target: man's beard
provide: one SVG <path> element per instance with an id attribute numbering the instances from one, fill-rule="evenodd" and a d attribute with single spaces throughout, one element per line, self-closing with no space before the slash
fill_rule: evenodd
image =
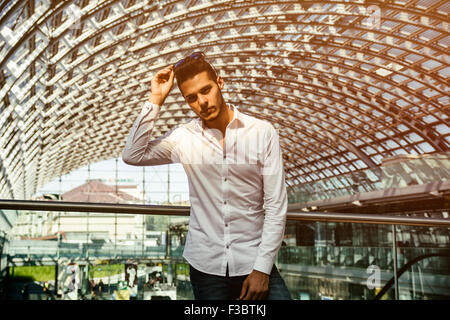
<path id="1" fill-rule="evenodd" d="M 219 88 L 220 99 L 218 103 L 212 106 L 208 106 L 208 109 L 212 107 L 213 107 L 217 110 L 214 110 L 216 113 L 218 109 L 218 113 L 215 116 L 215 117 L 208 119 L 206 119 L 209 115 L 206 117 L 202 116 L 200 117 L 206 121 L 210 121 L 214 120 L 220 116 L 225 110 L 225 102 L 224 100 L 221 92 Z"/>

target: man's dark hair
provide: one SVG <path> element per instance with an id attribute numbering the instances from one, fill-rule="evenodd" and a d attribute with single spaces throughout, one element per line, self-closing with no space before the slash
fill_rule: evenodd
<path id="1" fill-rule="evenodd" d="M 189 79 L 202 72 L 206 71 L 211 80 L 217 83 L 217 76 L 216 72 L 212 66 L 206 61 L 202 58 L 197 59 L 191 59 L 185 62 L 175 69 L 174 71 L 177 82 L 178 87 L 180 87 L 180 84 Z"/>

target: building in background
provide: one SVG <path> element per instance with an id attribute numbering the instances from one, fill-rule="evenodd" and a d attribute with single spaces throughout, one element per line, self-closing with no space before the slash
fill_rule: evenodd
<path id="1" fill-rule="evenodd" d="M 56 239 L 59 233 L 65 242 L 73 242 L 78 243 L 86 242 L 90 243 L 95 242 L 112 242 L 117 241 L 123 243 L 134 243 L 135 240 L 142 239 L 146 229 L 146 216 L 142 215 L 126 214 L 102 214 L 79 212 L 31 212 L 23 211 L 19 213 L 18 220 L 13 230 L 13 234 L 15 238 L 26 239 Z M 106 184 L 99 180 L 90 180 L 85 183 L 73 189 L 66 192 L 61 195 L 61 200 L 71 202 L 110 203 L 140 203 L 142 198 L 134 196 L 139 194 L 138 186 L 128 185 L 113 186 Z"/>

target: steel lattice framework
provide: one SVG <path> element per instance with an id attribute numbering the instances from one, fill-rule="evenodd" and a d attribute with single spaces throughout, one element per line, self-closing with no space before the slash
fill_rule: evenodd
<path id="1" fill-rule="evenodd" d="M 270 121 L 279 130 L 288 186 L 299 186 L 332 177 L 343 177 L 348 173 L 377 168 L 384 158 L 402 154 L 418 155 L 447 152 L 450 146 L 448 79 L 450 73 L 448 47 L 450 42 L 448 16 L 450 5 L 446 0 L 333 1 L 256 1 L 196 0 L 174 1 L 95 0 L 63 1 L 38 0 L 16 1 L 5 0 L 0 5 L 0 197 L 28 199 L 41 186 L 58 176 L 90 163 L 119 156 L 131 126 L 149 95 L 150 81 L 156 71 L 195 50 L 203 50 L 225 80 L 224 96 L 228 102 L 238 105 L 243 112 Z M 162 135 L 179 123 L 196 117 L 175 87 L 163 106 L 153 137 Z"/>

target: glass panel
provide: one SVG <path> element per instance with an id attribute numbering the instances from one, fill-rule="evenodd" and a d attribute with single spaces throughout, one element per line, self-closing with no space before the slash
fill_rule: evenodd
<path id="1" fill-rule="evenodd" d="M 448 228 L 438 228 L 398 226 L 397 231 L 398 257 L 398 271 L 399 299 L 404 300 L 429 300 L 444 299 L 446 300 L 450 298 L 450 233 Z"/>
<path id="2" fill-rule="evenodd" d="M 167 235 L 167 226 L 171 223 L 177 224 L 186 221 L 188 217 L 98 213 L 19 211 L 17 221 L 11 232 L 12 238 L 8 244 L 8 248 L 2 252 L 2 264 L 7 257 L 9 266 L 7 272 L 11 280 L 2 296 L 7 299 L 44 299 L 48 298 L 65 299 L 156 299 L 191 299 L 187 263 L 181 257 L 181 253 L 170 259 L 170 247 L 177 251 L 177 241 L 175 237 L 171 238 L 172 246 L 168 246 Z M 48 296 L 44 291 L 46 281 L 50 288 Z M 136 273 L 131 269 L 129 265 L 136 265 Z M 26 284 L 28 288 L 25 298 L 23 291 Z M 137 280 L 130 284 L 129 276 Z M 154 223 L 163 218 L 165 223 Z M 181 292 L 177 298 L 177 288 Z M 95 287 L 91 285 L 93 279 Z M 57 291 L 55 295 L 55 282 Z"/>
<path id="3" fill-rule="evenodd" d="M 278 256 L 277 264 L 291 294 L 294 299 L 317 300 L 347 300 L 374 299 L 376 295 L 393 276 L 393 267 L 392 228 L 388 226 L 383 226 L 364 224 L 312 222 L 296 222 L 288 221 L 285 240 Z M 395 299 L 394 287 L 391 287 L 381 299 Z"/>

